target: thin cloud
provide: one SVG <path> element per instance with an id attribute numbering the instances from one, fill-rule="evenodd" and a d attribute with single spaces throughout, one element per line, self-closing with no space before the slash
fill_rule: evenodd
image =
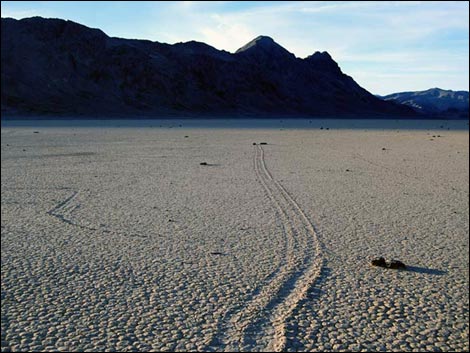
<path id="1" fill-rule="evenodd" d="M 2 17 L 5 18 L 10 18 L 19 19 L 37 16 L 41 15 L 43 16 L 47 16 L 46 13 L 33 9 L 29 10 L 13 10 L 5 8 L 2 7 Z"/>

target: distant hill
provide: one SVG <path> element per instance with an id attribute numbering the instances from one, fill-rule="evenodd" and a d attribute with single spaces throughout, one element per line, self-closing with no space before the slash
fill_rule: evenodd
<path id="1" fill-rule="evenodd" d="M 412 107 L 417 112 L 430 116 L 441 117 L 464 118 L 469 118 L 469 91 L 459 91 L 445 90 L 437 88 L 434 88 L 423 91 L 396 93 L 381 97 L 383 99 L 387 101 L 392 101 Z"/>
<path id="2" fill-rule="evenodd" d="M 111 38 L 98 29 L 92 29 L 70 21 L 34 17 L 20 20 L 1 18 L 1 90 L 2 116 L 28 113 L 34 115 L 46 114 L 102 117 L 113 116 L 274 116 L 391 117 L 417 116 L 415 112 L 408 107 L 379 99 L 361 87 L 350 77 L 345 74 L 327 52 L 317 52 L 304 59 L 297 58 L 269 37 L 260 36 L 233 53 L 218 50 L 206 44 L 194 41 L 172 45 L 144 40 Z"/>

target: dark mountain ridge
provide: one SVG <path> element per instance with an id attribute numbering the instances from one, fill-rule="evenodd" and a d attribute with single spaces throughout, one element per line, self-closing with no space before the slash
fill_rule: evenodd
<path id="1" fill-rule="evenodd" d="M 43 114 L 98 117 L 117 116 L 273 116 L 392 117 L 416 116 L 415 112 L 406 106 L 384 101 L 372 95 L 345 74 L 327 52 L 317 52 L 304 59 L 297 58 L 269 37 L 260 36 L 241 48 L 234 54 L 216 49 L 204 43 L 192 41 L 172 45 L 144 40 L 113 38 L 98 29 L 92 29 L 71 21 L 35 17 L 19 20 L 1 18 L 1 99 L 2 115 L 26 114 L 37 115 Z"/>

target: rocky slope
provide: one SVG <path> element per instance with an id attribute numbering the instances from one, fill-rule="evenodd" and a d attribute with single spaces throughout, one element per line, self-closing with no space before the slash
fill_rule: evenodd
<path id="1" fill-rule="evenodd" d="M 379 99 L 362 88 L 350 77 L 344 74 L 327 52 L 317 52 L 304 59 L 297 58 L 268 37 L 260 36 L 232 54 L 195 41 L 171 45 L 143 40 L 111 38 L 100 30 L 89 28 L 71 21 L 36 17 L 19 20 L 1 18 L 1 96 L 3 116 L 30 113 L 36 115 L 47 114 L 83 116 L 260 116 L 297 116 L 385 117 L 414 116 L 415 112 L 408 107 Z"/>

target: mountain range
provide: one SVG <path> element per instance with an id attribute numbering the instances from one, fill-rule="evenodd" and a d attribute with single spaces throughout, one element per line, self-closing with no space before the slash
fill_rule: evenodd
<path id="1" fill-rule="evenodd" d="M 459 91 L 445 90 L 438 88 L 432 88 L 424 91 L 404 92 L 396 93 L 381 97 L 383 99 L 387 101 L 392 101 L 409 106 L 419 113 L 427 116 L 431 116 L 453 118 L 469 118 L 469 91 Z"/>
<path id="2" fill-rule="evenodd" d="M 171 45 L 152 41 L 109 37 L 99 29 L 93 29 L 71 21 L 34 17 L 20 20 L 1 18 L 1 102 L 2 116 L 28 115 L 35 116 L 48 115 L 82 117 L 138 117 L 176 116 L 180 117 L 205 116 L 209 117 L 246 116 L 271 117 L 275 116 L 308 117 L 417 117 L 418 113 L 406 105 L 378 98 L 361 87 L 349 76 L 345 74 L 327 52 L 316 52 L 304 59 L 298 58 L 267 36 L 260 36 L 233 53 L 218 50 L 204 43 L 193 41 Z"/>

